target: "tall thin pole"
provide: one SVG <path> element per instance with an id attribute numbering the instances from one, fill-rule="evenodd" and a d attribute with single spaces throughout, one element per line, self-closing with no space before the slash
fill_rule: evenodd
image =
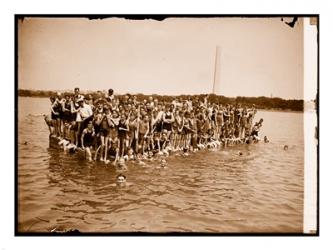
<path id="1" fill-rule="evenodd" d="M 218 57 L 218 51 L 219 47 L 217 46 L 216 46 L 215 61 L 214 75 L 214 79 L 212 93 L 215 94 L 217 93 L 215 93 L 216 91 L 216 81 L 217 75 L 216 70 L 217 72 Z"/>

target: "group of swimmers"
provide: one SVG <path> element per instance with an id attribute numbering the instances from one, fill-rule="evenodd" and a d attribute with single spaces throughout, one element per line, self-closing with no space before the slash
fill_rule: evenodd
<path id="1" fill-rule="evenodd" d="M 226 145 L 256 142 L 260 141 L 258 133 L 263 124 L 263 119 L 253 122 L 257 111 L 254 105 L 250 107 L 239 105 L 225 105 L 208 102 L 208 95 L 201 99 L 197 98 L 187 99 L 174 98 L 171 103 L 155 99 L 151 96 L 143 101 L 138 101 L 136 95 L 115 96 L 113 90 L 109 89 L 107 94 L 100 91 L 93 95 L 82 95 L 79 88 L 75 88 L 73 94 L 59 93 L 55 96 L 50 97 L 51 105 L 51 115 L 45 115 L 45 120 L 49 127 L 51 137 L 59 137 L 59 145 L 63 146 L 64 150 L 74 151 L 80 148 L 86 152 L 86 156 L 89 161 L 98 160 L 107 163 L 112 160 L 116 163 L 131 160 L 149 159 L 156 155 L 167 156 L 172 152 L 179 151 L 186 155 L 191 151 L 193 152 L 206 148 L 226 147 Z"/>

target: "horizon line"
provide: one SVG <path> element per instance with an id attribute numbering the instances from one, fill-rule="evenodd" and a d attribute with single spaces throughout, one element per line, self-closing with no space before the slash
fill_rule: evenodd
<path id="1" fill-rule="evenodd" d="M 182 93 L 178 94 L 171 94 L 151 93 L 145 93 L 135 92 L 137 93 L 130 92 L 120 93 L 114 92 L 115 95 L 124 95 L 128 94 L 133 95 L 140 95 L 138 94 L 147 95 L 152 95 L 171 96 L 192 95 L 190 96 L 199 95 L 210 95 L 223 96 L 229 98 L 245 97 L 248 98 L 258 98 L 262 97 L 269 98 L 279 98 L 285 100 L 296 100 L 311 101 L 315 101 L 315 99 L 308 100 L 295 98 L 285 98 L 277 96 L 263 96 L 265 95 L 259 96 L 246 96 L 242 95 L 234 96 L 228 96 L 220 94 L 213 93 L 187 94 Z M 23 90 L 32 91 L 43 91 L 62 92 L 60 93 L 69 92 L 74 92 L 74 90 L 70 89 L 47 90 L 35 89 L 26 89 L 18 88 L 17 91 Z M 81 89 L 80 87 L 80 92 L 98 92 L 96 91 L 106 92 L 109 90 L 107 89 L 99 90 L 95 90 Z"/>

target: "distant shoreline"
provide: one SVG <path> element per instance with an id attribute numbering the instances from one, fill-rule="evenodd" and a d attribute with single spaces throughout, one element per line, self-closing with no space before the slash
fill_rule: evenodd
<path id="1" fill-rule="evenodd" d="M 302 100 L 286 100 L 281 98 L 275 97 L 272 98 L 263 96 L 259 97 L 228 97 L 212 94 L 190 95 L 180 95 L 176 96 L 166 95 L 159 95 L 155 94 L 149 95 L 138 93 L 129 95 L 136 95 L 138 101 L 142 101 L 150 96 L 159 100 L 170 102 L 175 98 L 190 99 L 188 98 L 204 100 L 202 99 L 206 96 L 208 96 L 208 101 L 212 103 L 216 103 L 224 105 L 229 104 L 240 104 L 246 106 L 251 106 L 254 104 L 258 110 L 282 111 L 293 112 L 305 112 L 304 101 Z M 28 90 L 19 89 L 17 93 L 19 97 L 27 97 L 48 98 L 51 96 L 55 96 L 57 92 L 55 91 Z M 86 93 L 93 96 L 93 97 L 97 95 L 97 91 L 91 91 Z M 72 93 L 67 91 L 61 93 L 66 93 L 71 95 Z M 127 94 L 122 95 L 116 95 L 121 98 Z"/>

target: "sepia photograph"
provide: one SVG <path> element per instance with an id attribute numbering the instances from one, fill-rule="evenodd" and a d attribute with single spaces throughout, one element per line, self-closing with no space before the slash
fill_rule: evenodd
<path id="1" fill-rule="evenodd" d="M 318 176 L 319 129 L 318 122 L 319 100 L 318 87 L 319 15 L 52 15 L 15 15 L 16 108 L 15 235 L 158 235 L 162 236 L 221 235 L 307 235 L 318 236 L 319 225 Z"/>

